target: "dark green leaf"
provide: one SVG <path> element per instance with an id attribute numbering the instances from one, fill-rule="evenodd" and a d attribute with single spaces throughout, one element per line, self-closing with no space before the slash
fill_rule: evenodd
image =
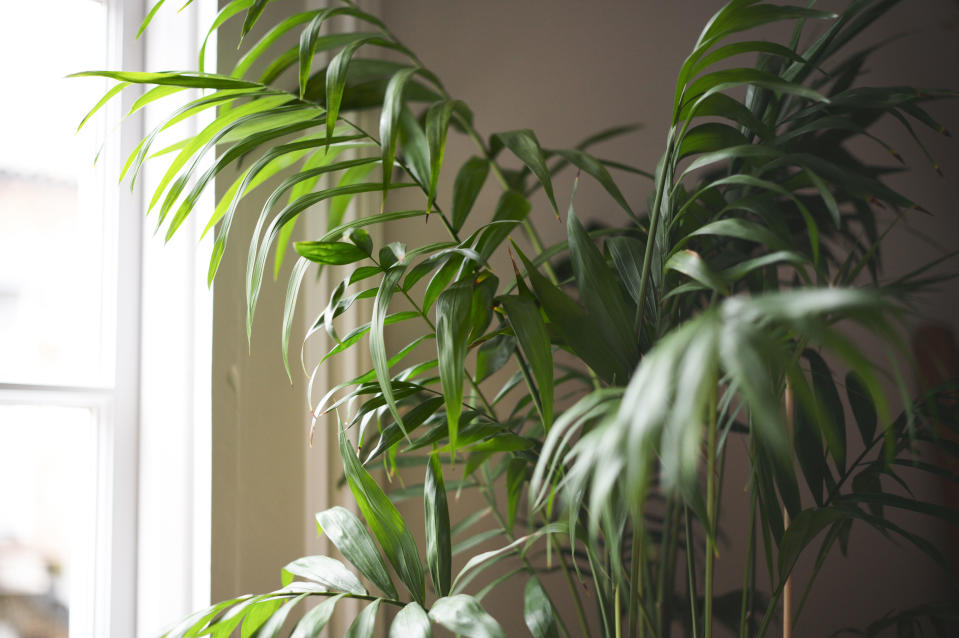
<path id="1" fill-rule="evenodd" d="M 427 560 L 436 595 L 440 597 L 448 595 L 451 584 L 451 536 L 449 515 L 442 469 L 438 455 L 434 453 L 429 456 L 424 487 L 424 500 L 426 535 L 426 548 Z"/>
<path id="2" fill-rule="evenodd" d="M 548 333 L 538 308 L 533 300 L 524 296 L 507 296 L 500 299 L 510 325 L 513 329 L 517 342 L 529 365 L 536 387 L 531 389 L 535 394 L 545 429 L 548 430 L 552 423 L 553 416 L 554 386 L 552 350 Z"/>
<path id="3" fill-rule="evenodd" d="M 493 138 L 501 143 L 516 155 L 533 173 L 543 186 L 552 207 L 558 218 L 559 214 L 555 198 L 549 171 L 546 165 L 543 152 L 534 133 L 528 129 L 523 129 L 495 134 Z"/>
<path id="4" fill-rule="evenodd" d="M 462 409 L 464 370 L 472 295 L 472 287 L 470 282 L 460 282 L 447 289 L 437 297 L 436 313 L 437 357 L 445 401 L 451 451 L 455 452 L 460 416 Z"/>
<path id="5" fill-rule="evenodd" d="M 630 369 L 638 362 L 638 351 L 632 316 L 617 281 L 603 257 L 575 215 L 571 203 L 567 221 L 567 232 L 570 244 L 570 256 L 581 298 L 593 320 L 598 324 L 606 340 L 613 348 L 622 364 Z"/>
<path id="6" fill-rule="evenodd" d="M 466 220 L 487 178 L 490 165 L 486 159 L 481 157 L 472 157 L 460 167 L 455 179 L 453 188 L 452 225 L 455 230 L 459 231 Z"/>
<path id="7" fill-rule="evenodd" d="M 877 413 L 866 385 L 860 376 L 854 372 L 849 372 L 845 378 L 846 394 L 863 441 L 866 446 L 871 445 L 876 434 L 877 420 Z"/>
<path id="8" fill-rule="evenodd" d="M 429 152 L 429 162 L 430 166 L 427 211 L 431 209 L 435 199 L 438 180 L 442 164 L 448 128 L 453 110 L 458 101 L 446 100 L 432 105 L 427 113 L 425 126 Z"/>
<path id="9" fill-rule="evenodd" d="M 389 359 L 387 355 L 384 332 L 385 322 L 389 303 L 406 268 L 403 264 L 398 264 L 389 269 L 385 274 L 376 294 L 372 314 L 370 334 L 370 351 L 376 373 L 376 377 L 381 386 L 384 398 L 396 422 L 406 435 L 406 430 L 393 397 L 392 387 L 390 382 Z"/>
<path id="10" fill-rule="evenodd" d="M 408 80 L 419 69 L 416 67 L 409 67 L 400 70 L 391 78 L 387 86 L 380 118 L 380 137 L 382 148 L 382 165 L 384 190 L 383 195 L 385 200 L 387 189 L 391 179 L 396 150 L 398 133 L 397 126 L 403 106 L 403 91 Z"/>
<path id="11" fill-rule="evenodd" d="M 580 150 L 574 149 L 570 150 L 558 150 L 556 153 L 584 172 L 595 178 L 628 215 L 634 216 L 632 211 L 618 187 L 602 163 L 590 155 Z"/>

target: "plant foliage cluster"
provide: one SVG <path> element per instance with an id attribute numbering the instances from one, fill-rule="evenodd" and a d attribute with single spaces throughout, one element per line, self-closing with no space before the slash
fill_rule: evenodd
<path id="1" fill-rule="evenodd" d="M 926 269 L 887 282 L 879 278 L 880 243 L 891 226 L 920 207 L 883 180 L 903 158 L 871 131 L 880 118 L 900 123 L 925 154 L 921 136 L 946 132 L 923 106 L 954 95 L 945 90 L 862 86 L 856 82 L 872 48 L 850 51 L 850 43 L 897 3 L 893 0 L 853 0 L 837 16 L 811 7 L 732 0 L 711 18 L 678 73 L 664 153 L 652 173 L 593 156 L 591 147 L 632 127 L 609 129 L 569 149 L 544 149 L 530 129 L 479 134 L 470 111 L 380 20 L 351 3 L 289 15 L 266 27 L 258 22 L 269 0 L 231 0 L 220 11 L 210 33 L 234 18 L 261 35 L 227 73 L 94 71 L 117 82 L 96 108 L 125 89 L 147 85 L 133 111 L 189 88 L 206 91 L 177 109 L 143 139 L 122 170 L 132 184 L 148 157 L 172 158 L 149 204 L 159 226 L 171 237 L 220 173 L 236 163 L 241 169 L 206 225 L 216 238 L 208 277 L 212 281 L 248 193 L 270 189 L 247 247 L 248 331 L 264 277 L 279 270 L 300 215 L 321 215 L 328 231 L 314 240 L 297 242 L 284 316 L 283 355 L 286 360 L 297 293 L 314 270 L 331 269 L 339 280 L 310 333 L 328 334 L 332 348 L 319 364 L 367 341 L 372 361 L 370 371 L 329 391 L 315 412 L 343 414 L 338 452 L 360 515 L 338 507 L 317 514 L 317 525 L 352 566 L 327 556 L 307 556 L 286 566 L 279 591 L 224 601 L 183 621 L 166 636 L 276 636 L 294 607 L 311 596 L 326 599 L 296 622 L 293 637 L 317 636 L 342 598 L 367 601 L 347 635 L 371 637 L 376 621 L 390 618 L 390 637 L 430 636 L 434 624 L 468 637 L 499 638 L 505 630 L 481 604 L 486 593 L 510 579 L 524 579 L 525 623 L 534 636 L 668 636 L 680 620 L 687 635 L 710 636 L 721 621 L 741 636 L 766 636 L 800 553 L 817 550 L 816 569 L 796 605 L 796 614 L 833 545 L 846 546 L 852 525 L 869 526 L 946 564 L 935 545 L 886 518 L 889 510 L 909 510 L 959 524 L 959 513 L 902 493 L 901 468 L 942 475 L 945 471 L 916 455 L 917 444 L 928 439 L 955 456 L 956 446 L 938 438 L 938 427 L 954 427 L 943 402 L 910 399 L 900 372 L 904 349 L 898 335 L 909 297 L 936 280 Z M 713 586 L 727 451 L 735 440 L 748 451 L 750 521 L 742 590 L 718 593 Z M 619 225 L 590 231 L 554 197 L 553 180 L 566 168 L 599 183 L 622 214 Z M 379 467 L 421 467 L 423 484 L 403 494 L 422 494 L 426 517 L 424 554 L 386 489 L 370 473 Z M 386 224 L 424 224 L 429 217 L 444 227 L 446 240 L 425 245 L 375 244 L 367 229 Z M 956 608 L 933 604 L 885 617 L 865 633 L 948 627 Z M 175 123 L 213 109 L 215 117 L 198 133 L 164 149 L 153 148 L 157 135 Z M 451 526 L 447 493 L 475 489 L 489 506 Z M 628 202 L 612 175 L 625 172 L 648 176 L 652 192 L 646 201 Z M 475 143 L 475 154 L 456 168 L 443 165 L 447 134 L 465 135 Z M 373 300 L 369 322 L 342 335 L 335 329 L 344 312 L 361 299 Z M 567 241 L 543 247 L 535 223 L 565 213 Z M 873 362 L 845 336 L 850 326 L 876 337 L 889 357 Z M 386 327 L 415 323 L 417 338 L 401 348 L 387 347 Z M 789 43 L 760 40 L 756 30 L 775 22 L 794 26 Z M 420 205 L 392 211 L 387 194 L 396 188 L 420 193 Z M 497 538 L 502 549 L 472 555 L 455 575 L 452 556 Z M 350 199 L 366 192 L 383 203 L 346 221 Z M 500 278 L 489 268 L 490 257 L 509 251 L 516 275 Z M 544 573 L 565 573 L 567 599 L 543 586 Z M 516 567 L 491 581 L 477 576 L 507 557 Z M 542 189 L 553 215 L 532 215 L 531 195 Z M 895 417 L 886 388 L 899 387 L 907 409 Z M 492 209 L 475 204 L 483 187 L 501 190 Z M 875 145 L 868 161 L 848 151 L 858 139 Z M 378 131 L 361 128 L 361 111 L 379 113 Z M 452 199 L 437 198 L 439 180 L 452 178 Z M 343 17 L 363 30 L 342 31 Z M 508 243 L 513 234 L 533 251 Z"/>

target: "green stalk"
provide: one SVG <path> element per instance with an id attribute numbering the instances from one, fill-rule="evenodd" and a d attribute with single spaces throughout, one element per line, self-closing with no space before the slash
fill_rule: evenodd
<path id="1" fill-rule="evenodd" d="M 621 638 L 622 632 L 622 621 L 621 606 L 620 585 L 618 582 L 614 590 L 614 624 L 615 638 Z"/>
<path id="2" fill-rule="evenodd" d="M 495 495 L 493 492 L 492 481 L 488 473 L 488 466 L 484 464 L 481 469 L 481 473 L 483 478 L 483 484 L 480 489 L 497 521 L 500 526 L 502 534 L 507 538 L 509 542 L 514 542 L 516 539 L 514 534 L 510 532 L 506 522 L 499 510 Z M 526 571 L 542 585 L 539 575 L 537 571 L 525 556 L 521 554 L 520 558 L 524 566 Z M 557 612 L 554 616 L 561 631 L 566 638 L 572 638 L 560 615 Z M 555 610 L 557 609 L 550 599 L 550 603 Z M 546 592 L 545 586 L 542 591 Z M 547 592 L 547 599 L 550 597 Z"/>
<path id="3" fill-rule="evenodd" d="M 693 536 L 688 509 L 685 505 L 683 510 L 685 530 L 686 548 L 686 557 L 688 580 L 688 587 L 691 619 L 692 638 L 698 638 L 698 624 L 697 619 L 698 615 L 696 607 L 696 596 L 697 588 L 695 574 L 695 555 L 693 549 Z"/>
<path id="4" fill-rule="evenodd" d="M 641 638 L 645 631 L 642 625 L 637 626 L 638 609 L 641 604 L 643 582 L 641 568 L 643 545 L 643 526 L 642 522 L 634 524 L 632 535 L 631 557 L 630 566 L 629 585 L 630 597 L 628 607 L 628 635 L 632 637 L 638 632 Z M 638 517 L 641 522 L 643 519 Z"/>
<path id="5" fill-rule="evenodd" d="M 572 577 L 571 570 L 565 556 L 562 551 L 557 551 L 564 575 L 571 592 L 574 604 L 576 608 L 581 635 L 588 638 L 592 635 L 587 622 L 584 607 L 575 582 Z"/>
<path id="6" fill-rule="evenodd" d="M 754 585 L 754 577 L 753 563 L 755 559 L 755 519 L 757 503 L 757 497 L 755 489 L 750 488 L 750 495 L 751 505 L 749 519 L 749 530 L 747 539 L 746 560 L 744 572 L 744 578 L 741 596 L 741 604 L 739 626 L 739 638 L 748 638 L 748 629 L 747 622 L 751 625 L 752 589 Z"/>
<path id="7" fill-rule="evenodd" d="M 713 599 L 714 563 L 716 551 L 715 541 L 716 523 L 716 502 L 717 498 L 715 481 L 716 463 L 716 413 L 717 389 L 712 387 L 709 405 L 709 421 L 707 437 L 707 519 L 711 532 L 707 537 L 706 546 L 704 606 L 704 638 L 711 638 L 713 621 Z"/>

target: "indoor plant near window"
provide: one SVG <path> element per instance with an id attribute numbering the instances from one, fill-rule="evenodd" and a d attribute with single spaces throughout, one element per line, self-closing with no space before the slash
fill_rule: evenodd
<path id="1" fill-rule="evenodd" d="M 466 636 L 503 636 L 506 632 L 480 603 L 484 592 L 511 579 L 525 579 L 525 621 L 533 636 L 666 636 L 680 620 L 688 635 L 709 637 L 721 619 L 743 637 L 770 633 L 799 554 L 845 544 L 851 525 L 867 525 L 944 563 L 935 546 L 884 517 L 891 507 L 959 521 L 959 513 L 909 496 L 897 485 L 899 464 L 941 474 L 915 447 L 956 426 L 942 388 L 918 399 L 909 398 L 899 369 L 906 356 L 896 329 L 909 298 L 934 280 L 924 269 L 883 284 L 877 272 L 885 227 L 918 205 L 883 183 L 884 163 L 860 160 L 846 149 L 854 139 L 873 139 L 885 160 L 900 156 L 869 131 L 881 116 L 899 120 L 921 145 L 919 130 L 946 131 L 921 106 L 952 92 L 855 85 L 869 50 L 849 53 L 846 45 L 896 2 L 856 0 L 837 16 L 803 7 L 733 0 L 712 17 L 679 72 L 666 144 L 647 202 L 627 202 L 609 171 L 643 171 L 592 157 L 589 146 L 630 129 L 610 129 L 571 149 L 543 149 L 529 129 L 480 136 L 469 111 L 381 21 L 351 3 L 297 14 L 269 27 L 228 74 L 92 72 L 119 81 L 101 103 L 133 84 L 153 85 L 138 107 L 188 86 L 210 92 L 174 113 L 134 151 L 124 171 L 135 180 L 158 130 L 213 107 L 217 118 L 200 133 L 169 149 L 175 157 L 152 202 L 171 236 L 220 170 L 241 159 L 245 169 L 217 206 L 212 281 L 244 194 L 276 176 L 248 251 L 248 329 L 264 274 L 281 261 L 300 213 L 325 214 L 329 231 L 314 241 L 297 242 L 282 342 L 286 358 L 293 304 L 310 268 L 332 268 L 341 277 L 315 327 L 330 334 L 332 357 L 367 338 L 373 360 L 369 372 L 329 392 L 315 408 L 342 416 L 339 454 L 361 517 L 339 507 L 316 514 L 319 526 L 354 569 L 330 557 L 306 557 L 285 567 L 283 589 L 222 602 L 189 618 L 166 635 L 277 635 L 294 606 L 312 595 L 326 598 L 297 623 L 293 636 L 316 636 L 342 597 L 366 601 L 349 634 L 366 637 L 391 607 L 390 636 L 428 636 L 434 623 Z M 542 188 L 555 216 L 562 216 L 551 180 L 569 167 L 599 182 L 623 214 L 621 226 L 586 231 L 570 202 L 565 214 L 568 241 L 543 248 L 530 211 L 530 194 Z M 399 466 L 424 468 L 425 554 L 373 473 Z M 729 442 L 736 437 L 748 447 L 750 523 L 721 520 L 720 492 Z M 749 542 L 741 592 L 713 591 L 717 537 L 733 525 Z M 446 230 L 448 240 L 421 246 L 375 245 L 365 228 L 388 223 L 423 224 L 431 217 Z M 876 634 L 891 626 L 904 636 L 923 623 L 938 628 L 955 621 L 955 607 L 943 602 L 891 615 L 869 629 Z M 503 549 L 476 554 L 453 576 L 451 537 L 492 524 Z M 482 492 L 490 507 L 451 526 L 447 490 Z M 843 336 L 849 325 L 869 334 L 889 351 L 888 374 Z M 268 1 L 234 0 L 221 9 L 214 29 L 235 16 L 249 32 Z M 368 324 L 339 337 L 333 326 L 345 310 L 364 297 L 374 300 Z M 442 164 L 449 131 L 472 138 L 477 154 L 454 170 Z M 386 347 L 385 327 L 402 322 L 421 326 L 418 338 L 400 349 Z M 384 205 L 345 222 L 346 203 L 360 192 L 378 194 Z M 397 187 L 417 190 L 422 202 L 413 210 L 392 211 L 386 194 Z M 796 26 L 786 44 L 757 39 L 753 29 L 779 21 Z M 546 565 L 566 577 L 568 601 L 541 584 Z M 516 569 L 486 584 L 475 577 L 503 558 L 516 560 Z M 377 134 L 361 129 L 351 114 L 368 108 L 380 114 Z M 487 180 L 503 192 L 492 210 L 474 205 Z M 347 16 L 365 31 L 324 34 L 325 26 Z M 515 274 L 493 273 L 488 259 L 508 251 Z M 454 180 L 451 203 L 436 201 L 439 179 Z M 893 417 L 888 386 L 903 395 L 905 410 Z M 825 25 L 817 38 L 803 37 L 809 20 Z M 360 58 L 385 48 L 396 61 Z M 522 170 L 506 170 L 498 161 L 518 157 Z M 300 45 L 287 49 L 277 43 L 298 32 Z M 269 59 L 262 76 L 250 77 L 250 67 Z M 590 584 L 591 602 L 580 596 L 582 582 Z M 220 152 L 207 169 L 198 160 Z"/>

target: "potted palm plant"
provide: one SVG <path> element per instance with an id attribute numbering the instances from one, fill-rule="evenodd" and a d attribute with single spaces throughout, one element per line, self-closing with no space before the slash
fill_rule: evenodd
<path id="1" fill-rule="evenodd" d="M 534 636 L 623 636 L 714 635 L 721 621 L 741 636 L 766 636 L 777 622 L 789 634 L 806 597 L 793 589 L 793 567 L 812 545 L 820 551 L 806 593 L 833 545 L 845 546 L 852 525 L 868 526 L 945 564 L 937 546 L 889 520 L 887 510 L 911 510 L 957 523 L 959 512 L 910 496 L 897 487 L 899 465 L 939 475 L 947 471 L 917 455 L 917 444 L 934 440 L 951 455 L 956 449 L 939 433 L 957 427 L 945 385 L 917 398 L 909 396 L 901 369 L 907 357 L 898 329 L 909 299 L 932 281 L 925 269 L 886 282 L 878 277 L 884 222 L 919 206 L 884 182 L 885 164 L 854 156 L 849 143 L 868 138 L 900 158 L 870 130 L 882 116 L 899 121 L 920 144 L 924 130 L 945 131 L 923 105 L 955 95 L 951 91 L 858 85 L 865 52 L 848 54 L 845 46 L 896 3 L 856 0 L 837 15 L 805 7 L 732 0 L 711 17 L 679 71 L 664 153 L 649 173 L 590 155 L 590 145 L 631 129 L 611 128 L 570 149 L 544 149 L 530 129 L 481 134 L 468 108 L 377 18 L 348 1 L 330 8 L 294 13 L 269 26 L 226 73 L 90 71 L 118 82 L 96 108 L 131 85 L 153 86 L 138 107 L 186 86 L 208 92 L 170 114 L 134 151 L 123 170 L 135 180 L 159 132 L 181 119 L 216 108 L 213 123 L 168 151 L 176 154 L 152 201 L 170 237 L 193 210 L 200 194 L 229 166 L 242 160 L 241 175 L 226 191 L 209 223 L 216 236 L 209 277 L 213 280 L 230 236 L 231 224 L 246 195 L 263 183 L 274 184 L 247 250 L 248 330 L 265 274 L 283 258 L 300 215 L 325 214 L 327 233 L 292 244 L 296 254 L 285 313 L 282 356 L 288 359 L 293 306 L 310 270 L 331 269 L 339 280 L 315 326 L 330 336 L 330 358 L 366 341 L 371 354 L 370 370 L 317 400 L 314 413 L 339 415 L 339 459 L 360 515 L 339 506 L 317 514 L 318 526 L 352 567 L 331 556 L 308 556 L 286 565 L 279 590 L 223 601 L 182 621 L 165 635 L 278 636 L 296 606 L 313 597 L 324 600 L 296 621 L 292 636 L 317 636 L 343 598 L 364 601 L 348 635 L 371 636 L 378 621 L 388 624 L 390 636 L 430 636 L 434 624 L 468 637 L 510 636 L 481 601 L 490 589 L 522 581 L 525 623 Z M 585 228 L 569 203 L 557 201 L 552 180 L 568 168 L 599 184 L 628 221 L 616 227 Z M 425 553 L 377 474 L 379 468 L 416 467 L 423 477 Z M 721 485 L 734 439 L 747 449 L 749 522 L 722 519 Z M 955 601 L 936 601 L 881 618 L 867 633 L 951 627 L 957 617 Z M 720 538 L 731 531 L 748 538 L 741 590 L 715 592 L 715 563 Z M 368 229 L 389 224 L 423 224 L 432 218 L 447 238 L 423 245 L 375 244 Z M 487 523 L 500 548 L 472 555 L 454 575 L 451 538 Z M 531 212 L 530 196 L 539 190 L 566 228 L 567 240 L 545 247 Z M 257 25 L 267 1 L 233 0 L 222 8 L 211 32 L 231 19 L 242 20 L 244 36 Z M 451 524 L 450 490 L 476 490 L 489 507 Z M 648 200 L 628 201 L 612 176 L 619 170 L 646 174 L 652 183 Z M 342 336 L 334 329 L 343 313 L 360 299 L 372 299 L 369 322 Z M 466 135 L 476 154 L 456 168 L 443 165 L 447 135 Z M 850 328 L 869 334 L 890 354 L 882 368 L 845 337 Z M 389 348 L 385 328 L 400 323 L 418 328 L 411 344 Z M 753 31 L 774 22 L 793 25 L 786 44 L 759 38 Z M 386 195 L 399 188 L 419 194 L 414 208 L 393 210 Z M 347 221 L 345 204 L 362 193 L 381 201 Z M 502 193 L 492 209 L 475 204 L 488 181 Z M 566 599 L 543 585 L 546 572 L 562 573 Z M 516 567 L 490 580 L 485 570 L 506 558 Z M 489 260 L 507 253 L 514 272 L 492 271 Z M 378 113 L 378 131 L 368 131 L 355 113 Z M 325 32 L 346 16 L 363 30 Z M 454 181 L 449 202 L 437 196 L 441 178 Z M 823 25 L 817 37 L 805 37 L 810 22 Z M 293 49 L 280 45 L 289 34 L 300 35 Z M 360 57 L 386 49 L 392 58 Z"/>

